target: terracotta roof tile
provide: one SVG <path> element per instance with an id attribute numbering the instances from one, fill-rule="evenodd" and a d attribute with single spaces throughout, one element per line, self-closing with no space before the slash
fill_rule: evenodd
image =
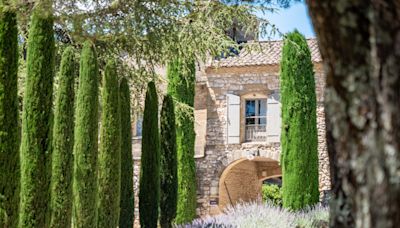
<path id="1" fill-rule="evenodd" d="M 281 57 L 281 52 L 283 44 L 282 40 L 278 41 L 269 41 L 253 43 L 251 44 L 260 46 L 253 48 L 252 47 L 250 51 L 248 48 L 244 48 L 240 51 L 239 55 L 229 57 L 218 60 L 213 60 L 208 66 L 215 67 L 239 67 L 248 66 L 271 65 L 276 65 L 280 63 Z M 315 39 L 308 39 L 307 42 L 310 48 L 312 60 L 314 62 L 321 62 L 322 60 L 319 52 L 317 40 Z"/>

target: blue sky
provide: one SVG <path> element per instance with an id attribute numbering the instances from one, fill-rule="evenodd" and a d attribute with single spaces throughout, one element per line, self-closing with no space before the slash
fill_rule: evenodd
<path id="1" fill-rule="evenodd" d="M 303 34 L 306 38 L 310 38 L 315 37 L 315 34 L 312 27 L 311 20 L 309 16 L 307 8 L 305 3 L 296 3 L 287 9 L 281 9 L 277 12 L 267 14 L 263 16 L 269 20 L 273 24 L 282 32 L 285 33 L 292 31 L 296 29 Z M 281 39 L 277 34 L 271 40 Z M 265 38 L 261 38 L 261 40 L 265 40 Z"/>

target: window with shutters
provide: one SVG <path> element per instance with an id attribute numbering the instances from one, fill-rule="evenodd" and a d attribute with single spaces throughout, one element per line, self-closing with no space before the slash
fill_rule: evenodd
<path id="1" fill-rule="evenodd" d="M 254 99 L 250 100 L 245 100 L 245 142 L 262 142 L 266 141 L 267 137 L 267 99 Z"/>

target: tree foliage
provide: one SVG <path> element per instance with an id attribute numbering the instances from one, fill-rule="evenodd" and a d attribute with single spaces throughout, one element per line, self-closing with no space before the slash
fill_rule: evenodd
<path id="1" fill-rule="evenodd" d="M 179 102 L 183 103 L 192 107 L 194 106 L 195 86 L 195 64 L 193 60 L 194 59 L 186 60 L 180 58 L 176 58 L 168 64 L 167 70 L 168 80 L 168 94 L 175 98 Z"/>
<path id="2" fill-rule="evenodd" d="M 44 2 L 35 7 L 30 24 L 27 58 L 27 76 L 26 80 L 22 122 L 21 161 L 21 193 L 19 227 L 46 227 L 49 221 L 47 220 L 48 204 L 50 200 L 49 193 L 51 150 L 51 133 L 52 99 L 54 68 L 54 56 L 55 52 L 54 47 L 53 18 L 51 14 L 52 11 L 50 6 Z"/>
<path id="3" fill-rule="evenodd" d="M 150 82 L 148 85 L 148 89 L 146 95 L 145 105 L 143 119 L 142 146 L 141 165 L 139 189 L 139 204 L 140 226 L 146 228 L 154 228 L 158 225 L 160 186 L 160 148 L 158 118 L 158 98 L 154 82 Z"/>
<path id="4" fill-rule="evenodd" d="M 155 64 L 165 65 L 174 57 L 180 56 L 184 59 L 194 58 L 203 61 L 210 56 L 217 56 L 221 53 L 233 47 L 238 48 L 238 44 L 228 34 L 228 30 L 233 27 L 244 31 L 248 34 L 254 34 L 257 38 L 259 33 L 265 35 L 277 31 L 275 27 L 271 25 L 265 17 L 256 17 L 260 11 L 273 11 L 280 5 L 274 5 L 270 1 L 264 2 L 259 0 L 251 1 L 193 0 L 143 0 L 139 1 L 121 0 L 80 0 L 70 1 L 54 0 L 56 22 L 55 26 L 57 41 L 79 45 L 89 38 L 95 43 L 100 57 L 109 56 L 117 57 L 126 56 L 124 64 L 126 69 L 122 73 L 129 74 L 133 69 L 155 71 Z M 25 31 L 28 26 L 26 18 L 30 13 L 33 4 L 39 0 L 31 1 L 15 1 L 14 7 L 19 10 L 22 37 L 28 36 Z M 277 0 L 282 2 L 287 0 Z"/>
<path id="5" fill-rule="evenodd" d="M 161 114 L 161 135 L 160 139 L 161 147 L 161 162 L 160 179 L 161 183 L 160 206 L 160 223 L 161 227 L 166 228 L 172 227 L 172 222 L 176 216 L 178 191 L 177 162 L 176 130 L 174 101 L 171 95 L 166 95 L 164 99 Z"/>
<path id="6" fill-rule="evenodd" d="M 177 125 L 176 133 L 177 143 L 178 167 L 178 196 L 177 213 L 175 223 L 180 224 L 187 223 L 193 220 L 196 216 L 196 184 L 196 172 L 194 156 L 195 137 L 194 124 L 194 112 L 193 112 L 195 84 L 195 65 L 192 58 L 188 60 L 176 59 L 171 62 L 168 67 L 168 78 L 169 82 L 168 89 L 168 93 L 174 97 L 178 103 L 176 111 Z"/>
<path id="7" fill-rule="evenodd" d="M 134 223 L 134 199 L 133 176 L 133 164 L 132 147 L 131 116 L 130 93 L 129 86 L 128 82 L 126 78 L 122 78 L 119 85 L 120 101 L 121 127 L 121 179 L 120 202 L 120 209 L 119 228 L 132 228 Z"/>
<path id="8" fill-rule="evenodd" d="M 50 205 L 51 209 L 51 220 L 50 227 L 71 227 L 72 191 L 73 151 L 74 137 L 73 133 L 74 127 L 74 90 L 76 71 L 75 55 L 72 47 L 68 47 L 63 53 L 59 75 L 59 85 L 57 93 L 54 118 L 53 137 L 52 171 L 51 184 L 51 201 Z"/>
<path id="9" fill-rule="evenodd" d="M 18 106 L 17 83 L 18 61 L 18 46 L 17 35 L 18 33 L 16 15 L 15 11 L 9 9 L 0 2 L 0 171 L 0 197 L 4 197 L 1 205 L 6 218 L 3 217 L 3 214 L 0 214 L 0 227 L 16 227 L 18 222 L 19 189 L 20 183 L 19 142 L 19 128 L 18 123 L 19 119 Z"/>
<path id="10" fill-rule="evenodd" d="M 121 164 L 121 152 L 120 148 L 121 140 L 121 126 L 119 104 L 119 90 L 117 73 L 115 61 L 109 60 L 106 67 L 103 79 L 102 100 L 102 115 L 101 120 L 102 126 L 101 130 L 100 143 L 98 179 L 98 228 L 118 227 L 119 222 L 120 198 Z"/>
<path id="11" fill-rule="evenodd" d="M 80 66 L 79 86 L 77 94 L 75 117 L 74 144 L 74 162 L 73 185 L 73 220 L 76 227 L 97 227 L 97 206 L 96 202 L 97 190 L 97 175 L 98 123 L 98 84 L 99 76 L 96 52 L 92 43 L 88 41 L 84 45 L 81 55 Z"/>
<path id="12" fill-rule="evenodd" d="M 318 180 L 318 147 L 316 123 L 316 103 L 315 82 L 313 68 L 310 51 L 303 35 L 296 31 L 288 34 L 284 42 L 282 53 L 280 80 L 281 85 L 282 109 L 281 162 L 283 177 L 283 206 L 294 210 L 301 209 L 309 205 L 313 205 L 319 201 Z"/>

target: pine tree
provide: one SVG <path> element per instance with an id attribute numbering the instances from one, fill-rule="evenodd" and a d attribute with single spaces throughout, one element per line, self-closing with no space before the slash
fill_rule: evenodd
<path id="1" fill-rule="evenodd" d="M 161 149 L 160 147 L 161 155 L 160 184 L 161 185 L 160 200 L 160 223 L 161 227 L 166 228 L 172 227 L 172 222 L 176 216 L 177 202 L 177 190 L 178 186 L 177 171 L 177 153 L 176 140 L 175 117 L 175 112 L 173 100 L 171 96 L 167 95 L 164 99 L 161 114 L 161 132 L 160 139 Z"/>
<path id="2" fill-rule="evenodd" d="M 49 224 L 48 207 L 48 203 L 50 200 L 50 191 L 49 191 L 51 160 L 51 138 L 52 100 L 54 69 L 55 45 L 53 29 L 53 19 L 51 3 L 44 1 L 37 4 L 34 8 L 30 24 L 27 53 L 27 72 L 23 108 L 22 125 L 21 154 L 21 193 L 19 217 L 19 227 L 45 227 Z"/>
<path id="3" fill-rule="evenodd" d="M 76 227 L 97 227 L 97 209 L 96 205 L 97 191 L 97 176 L 98 122 L 98 84 L 99 76 L 97 60 L 95 48 L 91 42 L 87 41 L 84 45 L 81 54 L 80 67 L 79 86 L 77 95 L 75 115 L 74 146 L 74 162 L 73 185 L 73 222 Z"/>
<path id="4" fill-rule="evenodd" d="M 0 195 L 5 199 L 0 206 L 4 211 L 5 215 L 0 214 L 0 227 L 16 227 L 18 222 L 19 188 L 20 184 L 19 159 L 19 148 L 18 107 L 17 84 L 18 60 L 18 44 L 17 37 L 18 33 L 16 15 L 15 10 L 7 9 L 5 5 L 0 5 L 0 171 Z"/>
<path id="5" fill-rule="evenodd" d="M 181 60 L 175 60 L 168 65 L 168 77 L 169 81 L 168 88 L 168 93 L 172 95 L 177 101 L 181 108 L 176 109 L 177 127 L 176 131 L 177 143 L 178 165 L 178 196 L 177 213 L 175 222 L 178 224 L 186 223 L 192 221 L 196 216 L 196 183 L 196 170 L 194 156 L 195 137 L 194 124 L 194 115 L 193 111 L 195 88 L 195 65 L 193 61 L 185 62 Z"/>
<path id="6" fill-rule="evenodd" d="M 317 203 L 319 199 L 318 184 L 318 163 L 317 140 L 316 117 L 316 103 L 315 82 L 313 68 L 310 51 L 305 39 L 298 31 L 288 34 L 284 42 L 281 64 L 281 73 L 280 78 L 281 86 L 282 108 L 281 162 L 283 177 L 283 206 L 295 210 Z"/>
<path id="7" fill-rule="evenodd" d="M 98 164 L 99 164 L 98 178 L 98 228 L 106 228 L 117 227 L 119 223 L 120 197 L 121 156 L 120 149 L 121 127 L 119 105 L 119 95 L 118 80 L 115 61 L 109 60 L 107 63 L 103 79 L 102 100 L 102 114 L 101 118 L 102 124 L 100 140 L 100 148 Z"/>
<path id="8" fill-rule="evenodd" d="M 52 171 L 51 184 L 51 220 L 50 227 L 71 227 L 72 195 L 72 175 L 73 151 L 74 107 L 74 86 L 76 70 L 74 51 L 72 47 L 67 47 L 63 53 L 61 63 L 59 75 L 59 87 L 57 93 L 54 118 L 53 135 Z"/>
<path id="9" fill-rule="evenodd" d="M 121 125 L 121 179 L 120 202 L 120 209 L 119 228 L 132 228 L 134 223 L 134 202 L 133 179 L 133 166 L 132 145 L 131 141 L 132 137 L 131 126 L 131 117 L 130 94 L 128 82 L 124 77 L 120 83 L 120 103 Z"/>
<path id="10" fill-rule="evenodd" d="M 160 177 L 159 173 L 160 163 L 160 149 L 159 140 L 158 117 L 158 101 L 157 94 L 154 82 L 149 82 L 146 95 L 143 122 L 142 145 L 141 165 L 139 195 L 139 211 L 141 228 L 156 228 L 158 223 L 159 198 L 160 186 Z"/>

